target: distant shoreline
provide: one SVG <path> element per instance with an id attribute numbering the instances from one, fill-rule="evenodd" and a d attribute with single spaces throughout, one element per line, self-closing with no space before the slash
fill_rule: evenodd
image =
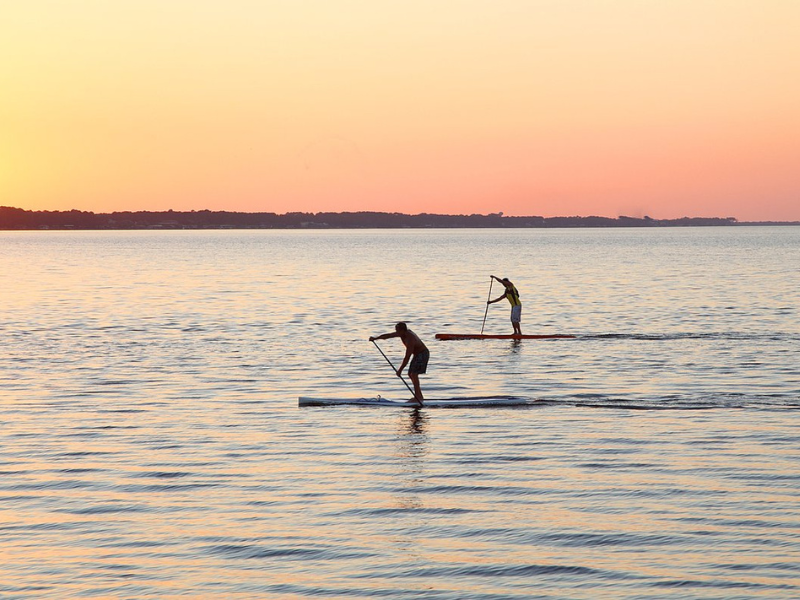
<path id="1" fill-rule="evenodd" d="M 677 219 L 659 219 L 622 216 L 615 218 L 595 216 L 548 217 L 536 216 L 505 216 L 501 213 L 461 215 L 388 213 L 384 212 L 332 212 L 312 213 L 294 212 L 281 214 L 266 212 L 255 213 L 201 210 L 197 211 L 133 211 L 101 213 L 74 210 L 66 211 L 32 211 L 11 207 L 0 206 L 0 230 L 128 230 L 211 229 L 346 229 L 463 228 L 621 228 L 644 227 L 773 226 L 799 226 L 800 221 L 739 222 L 735 217 L 685 217 Z"/>

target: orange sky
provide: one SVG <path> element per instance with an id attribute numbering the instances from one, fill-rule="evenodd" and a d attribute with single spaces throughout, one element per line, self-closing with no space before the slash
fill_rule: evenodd
<path id="1" fill-rule="evenodd" d="M 742 220 L 800 219 L 800 0 L 77 0 L 27 0 L 1 4 L 0 16 L 0 204 L 36 210 L 141 210 L 336 211 L 355 210 L 526 215 L 734 216 Z"/>

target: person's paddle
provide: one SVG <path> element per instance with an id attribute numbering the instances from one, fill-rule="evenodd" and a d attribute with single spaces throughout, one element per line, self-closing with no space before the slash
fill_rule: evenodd
<path id="1" fill-rule="evenodd" d="M 397 373 L 396 369 L 390 360 L 378 345 L 374 339 L 372 342 L 382 355 L 393 370 Z M 414 391 L 402 376 L 403 375 L 397 375 L 403 382 L 408 389 L 412 394 L 416 402 L 420 403 L 419 402 Z"/>
<path id="2" fill-rule="evenodd" d="M 493 281 L 493 279 L 490 275 L 490 285 L 489 292 L 487 300 L 485 313 L 481 330 L 481 336 L 483 333 L 484 329 L 486 320 L 488 313 L 489 302 L 491 299 L 491 293 Z"/>

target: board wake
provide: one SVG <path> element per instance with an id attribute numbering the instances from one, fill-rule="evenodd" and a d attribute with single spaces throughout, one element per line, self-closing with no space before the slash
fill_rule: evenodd
<path id="1" fill-rule="evenodd" d="M 506 339 L 511 340 L 534 339 L 573 339 L 577 336 L 566 334 L 517 335 L 511 334 L 501 334 L 497 335 L 489 334 L 462 334 L 436 333 L 435 338 L 441 340 L 460 340 L 483 339 Z"/>
<path id="2" fill-rule="evenodd" d="M 448 398 L 440 399 L 425 399 L 423 408 L 458 408 L 481 407 L 514 406 L 523 406 L 530 403 L 526 398 L 513 396 L 477 396 L 473 397 Z M 396 400 L 375 396 L 376 397 L 346 398 L 300 397 L 297 406 L 331 406 L 338 405 L 361 406 L 375 406 L 413 408 L 417 405 L 413 402 Z"/>

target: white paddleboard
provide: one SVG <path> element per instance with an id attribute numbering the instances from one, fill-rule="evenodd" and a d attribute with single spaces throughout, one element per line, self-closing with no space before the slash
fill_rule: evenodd
<path id="1" fill-rule="evenodd" d="M 481 407 L 512 406 L 523 406 L 531 403 L 526 398 L 511 396 L 486 396 L 484 397 L 470 397 L 435 399 L 426 399 L 423 404 L 423 408 L 458 408 Z M 350 398 L 299 397 L 299 407 L 310 406 L 332 406 L 336 405 L 359 406 L 374 406 L 412 408 L 419 406 L 414 402 L 393 400 L 379 396 L 374 397 Z"/>

